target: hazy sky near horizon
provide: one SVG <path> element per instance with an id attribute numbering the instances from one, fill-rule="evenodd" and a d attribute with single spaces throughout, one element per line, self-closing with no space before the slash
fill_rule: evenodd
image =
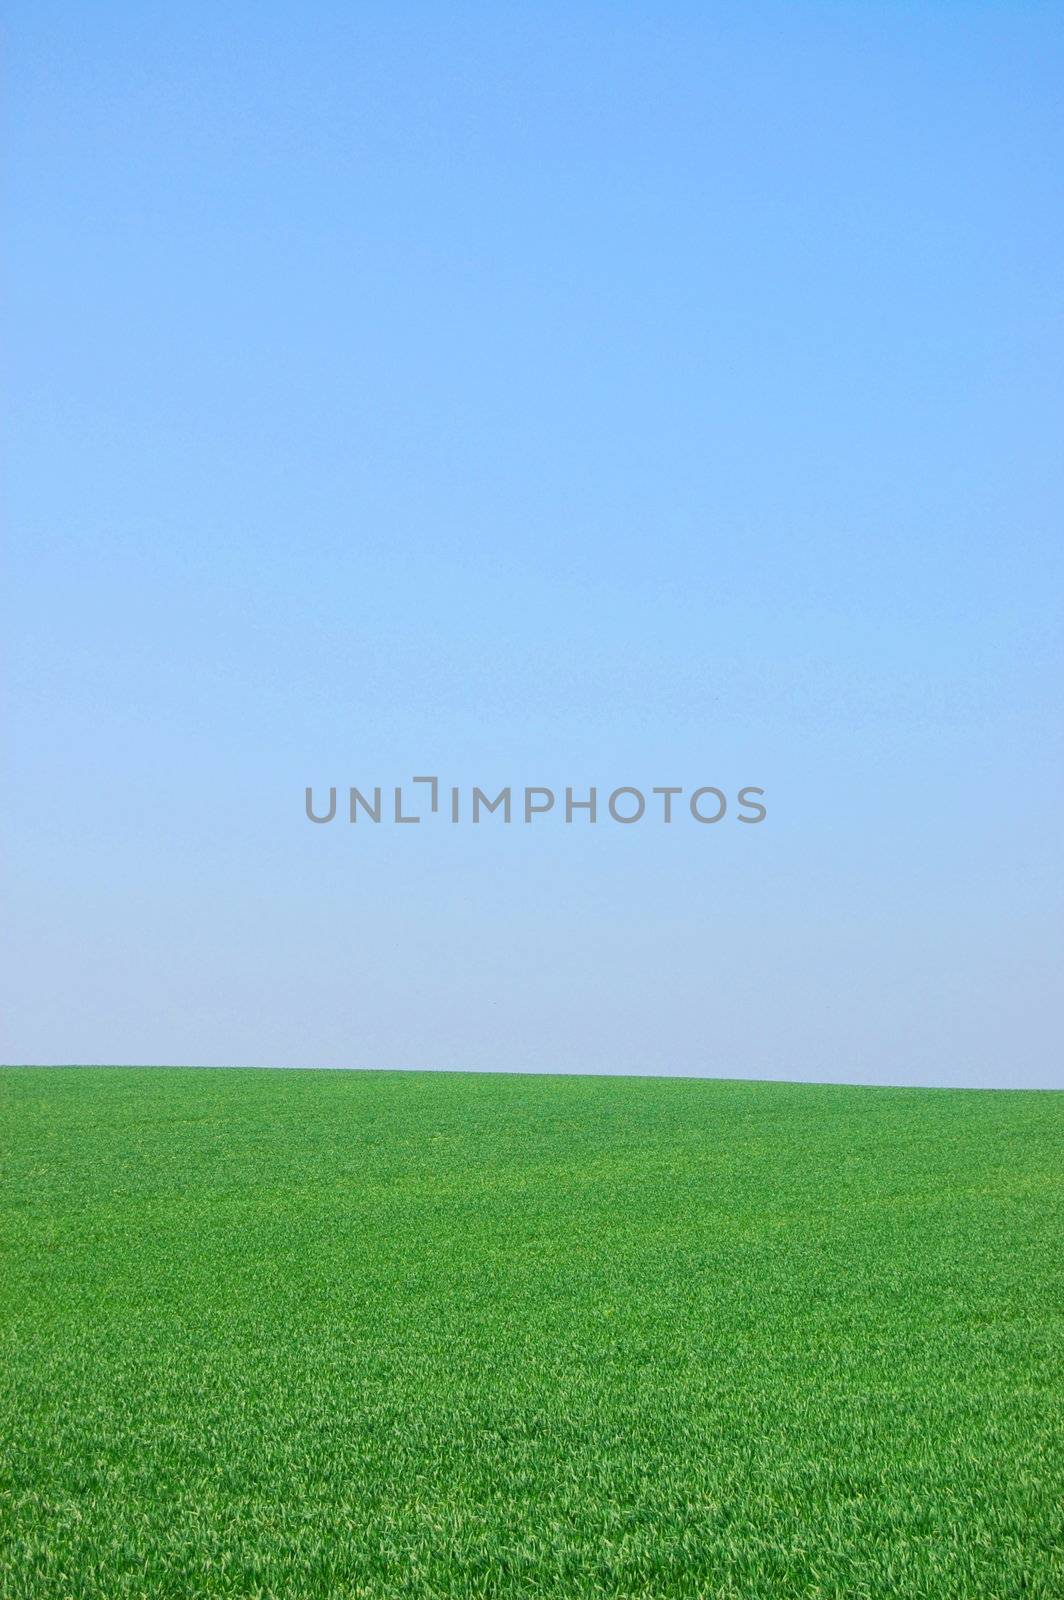
<path id="1" fill-rule="evenodd" d="M 672 1072 L 876 1082 L 1064 1087 L 1061 842 L 1064 12 L 1037 4 L 624 5 L 60 4 L 14 0 L 7 26 L 10 447 L 3 617 L 5 688 L 3 1060 Z M 312 826 L 303 787 L 387 786 L 431 772 L 446 785 L 764 787 L 763 825 L 581 822 Z"/>

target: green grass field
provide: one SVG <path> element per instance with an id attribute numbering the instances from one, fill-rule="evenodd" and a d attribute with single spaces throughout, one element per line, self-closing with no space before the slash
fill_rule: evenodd
<path id="1" fill-rule="evenodd" d="M 198 1070 L 6 1069 L 0 1073 L 3 1125 L 0 1596 L 29 1600 L 87 1597 L 649 1597 L 1061 1597 L 1064 1593 L 1064 1095 L 852 1088 L 680 1080 Z"/>

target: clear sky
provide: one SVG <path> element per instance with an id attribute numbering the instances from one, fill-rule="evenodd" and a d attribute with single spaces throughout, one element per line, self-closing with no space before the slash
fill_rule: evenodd
<path id="1" fill-rule="evenodd" d="M 9 457 L 4 591 L 4 1060 L 675 1072 L 934 1084 L 1064 1086 L 1061 971 L 1062 365 L 1064 11 L 1052 4 L 204 4 L 14 3 L 7 26 Z M 312 826 L 303 788 L 388 785 L 429 772 L 458 785 L 764 787 L 763 825 L 517 823 Z"/>

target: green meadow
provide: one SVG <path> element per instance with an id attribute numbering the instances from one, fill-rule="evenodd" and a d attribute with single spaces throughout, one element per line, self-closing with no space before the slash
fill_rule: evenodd
<path id="1" fill-rule="evenodd" d="M 737 1600 L 1064 1596 L 1064 1094 L 903 1090 L 687 1080 L 232 1070 L 6 1069 L 0 1072 L 2 1277 L 0 1368 L 0 1594 L 7 1600 L 379 1597 L 728 1597 Z"/>

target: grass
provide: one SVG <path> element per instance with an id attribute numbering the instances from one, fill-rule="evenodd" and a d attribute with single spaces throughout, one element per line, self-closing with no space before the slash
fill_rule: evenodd
<path id="1" fill-rule="evenodd" d="M 1053 1598 L 1063 1596 L 1064 1096 L 672 1080 L 203 1070 L 11 1069 L 0 1072 L 3 1337 L 0 1346 L 0 1594 L 7 1600 L 127 1600 L 136 1597 L 638 1597 Z"/>

